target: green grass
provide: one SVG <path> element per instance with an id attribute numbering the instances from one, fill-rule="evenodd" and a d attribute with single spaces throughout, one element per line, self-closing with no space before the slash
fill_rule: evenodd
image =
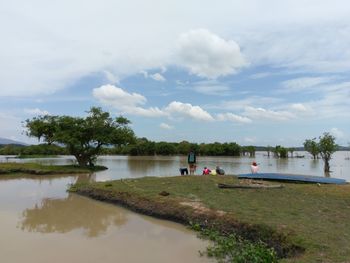
<path id="1" fill-rule="evenodd" d="M 117 195 L 122 193 L 129 198 L 136 197 L 140 200 L 146 200 L 150 202 L 161 202 L 170 207 L 175 203 L 186 201 L 195 201 L 210 209 L 223 211 L 240 222 L 250 225 L 261 225 L 285 235 L 290 243 L 305 248 L 305 252 L 296 258 L 283 259 L 282 262 L 348 262 L 350 258 L 350 185 L 333 185 L 297 184 L 287 183 L 282 189 L 221 189 L 217 187 L 217 183 L 237 183 L 238 179 L 234 177 L 200 176 L 184 176 L 180 177 L 169 177 L 163 178 L 149 177 L 138 179 L 127 179 L 89 184 L 80 184 L 73 186 L 71 190 L 83 193 L 93 190 L 105 192 L 107 201 Z M 162 191 L 169 193 L 168 197 L 158 195 Z"/>
<path id="2" fill-rule="evenodd" d="M 0 163 L 0 175 L 20 176 L 29 175 L 33 175 L 68 174 L 89 173 L 93 171 L 98 171 L 108 169 L 102 166 L 96 166 L 92 168 L 88 168 L 71 165 L 43 165 L 35 163 L 16 163 L 10 162 L 12 163 Z"/>

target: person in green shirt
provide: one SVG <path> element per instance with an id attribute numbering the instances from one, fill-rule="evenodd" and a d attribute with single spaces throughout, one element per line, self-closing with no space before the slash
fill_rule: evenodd
<path id="1" fill-rule="evenodd" d="M 188 162 L 190 173 L 190 175 L 194 175 L 196 168 L 196 155 L 194 151 L 191 151 L 188 155 Z"/>

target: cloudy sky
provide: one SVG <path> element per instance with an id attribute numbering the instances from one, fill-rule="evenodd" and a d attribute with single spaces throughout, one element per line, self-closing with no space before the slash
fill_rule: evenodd
<path id="1" fill-rule="evenodd" d="M 36 0 L 28 1 L 12 0 L 2 2 L 0 6 L 0 137 L 32 142 L 23 133 L 22 121 L 43 114 L 83 116 L 91 106 L 99 106 L 117 116 L 121 114 L 132 120 L 132 126 L 137 136 L 159 141 L 226 142 L 235 141 L 243 145 L 269 145 L 300 146 L 305 139 L 316 137 L 327 131 L 335 135 L 339 144 L 347 145 L 350 140 L 350 1 L 249 0 L 245 1 L 224 0 L 218 1 L 195 0 L 141 1 L 97 0 L 51 1 Z"/>

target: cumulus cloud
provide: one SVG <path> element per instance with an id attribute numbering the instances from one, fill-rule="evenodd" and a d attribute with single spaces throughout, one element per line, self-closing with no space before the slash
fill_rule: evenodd
<path id="1" fill-rule="evenodd" d="M 155 107 L 146 108 L 142 107 L 148 100 L 142 95 L 137 93 L 130 93 L 118 87 L 111 85 L 104 85 L 100 87 L 93 90 L 93 95 L 100 103 L 118 110 L 124 113 L 149 117 L 159 117 L 163 116 L 174 117 L 188 117 L 192 119 L 204 121 L 213 121 L 214 119 L 210 114 L 198 106 L 194 106 L 188 103 L 184 103 L 175 101 L 172 102 L 167 106 L 162 109 Z"/>
<path id="2" fill-rule="evenodd" d="M 198 106 L 194 106 L 188 103 L 184 103 L 175 101 L 173 101 L 163 110 L 175 116 L 185 117 L 189 117 L 193 119 L 205 121 L 214 121 L 214 119 L 209 113 Z"/>
<path id="3" fill-rule="evenodd" d="M 93 90 L 93 94 L 94 98 L 98 100 L 101 103 L 105 105 L 116 109 L 124 113 L 126 113 L 144 116 L 150 117 L 154 117 L 165 116 L 166 114 L 157 107 L 145 108 L 139 106 L 146 104 L 147 100 L 143 95 L 136 93 L 129 93 L 120 88 L 113 85 L 104 85 L 100 87 Z"/>
<path id="4" fill-rule="evenodd" d="M 216 35 L 205 29 L 198 29 L 196 30 L 192 30 L 181 35 L 178 41 L 178 52 L 179 60 L 178 64 L 189 69 L 191 73 L 205 78 L 214 79 L 218 77 L 236 73 L 241 67 L 248 65 L 242 54 L 239 46 L 235 41 L 231 40 L 226 41 L 226 40 Z"/>
<path id="5" fill-rule="evenodd" d="M 236 123 L 242 123 L 246 124 L 247 123 L 251 123 L 252 121 L 252 120 L 246 117 L 237 115 L 232 113 L 223 113 L 221 114 L 217 114 L 217 120 L 220 121 L 228 121 Z"/>
<path id="6" fill-rule="evenodd" d="M 122 108 L 126 106 L 132 106 L 141 105 L 145 104 L 147 100 L 146 99 L 143 95 L 136 93 L 129 93 L 120 88 L 113 85 L 104 85 L 102 86 L 94 89 L 93 92 L 93 96 L 99 100 L 102 103 L 109 106 L 113 106 Z"/>
<path id="7" fill-rule="evenodd" d="M 49 115 L 50 113 L 48 111 L 39 109 L 40 108 L 35 108 L 31 109 L 26 109 L 23 111 L 27 114 L 32 115 Z"/>
<path id="8" fill-rule="evenodd" d="M 168 125 L 170 124 L 162 123 L 158 126 L 161 128 L 167 130 L 171 130 L 175 127 Z"/>

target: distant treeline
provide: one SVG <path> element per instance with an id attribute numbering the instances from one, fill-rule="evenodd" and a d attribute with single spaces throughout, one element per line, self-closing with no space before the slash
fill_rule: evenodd
<path id="1" fill-rule="evenodd" d="M 185 141 L 179 143 L 173 142 L 157 142 L 151 141 L 145 138 L 138 138 L 134 143 L 125 146 L 111 147 L 107 147 L 103 148 L 102 154 L 109 155 L 130 155 L 134 156 L 151 155 L 187 155 L 191 150 L 202 156 L 254 156 L 256 151 L 266 151 L 267 154 L 275 157 L 284 158 L 288 158 L 288 156 L 293 156 L 293 151 L 301 151 L 305 149 L 303 147 L 293 148 L 288 148 L 278 145 L 274 147 L 270 146 L 242 146 L 234 142 L 228 143 L 221 143 L 217 142 L 211 143 L 192 143 Z M 18 145 L 0 145 L 0 155 L 16 155 L 20 156 L 33 155 L 64 155 L 68 154 L 66 148 L 56 145 L 41 144 L 28 146 Z M 339 147 L 339 150 L 347 150 L 347 147 Z"/>
<path id="2" fill-rule="evenodd" d="M 0 155 L 17 155 L 19 156 L 24 155 L 22 156 L 31 155 L 65 155 L 68 153 L 67 152 L 65 148 L 57 145 L 52 144 L 50 145 L 46 144 L 32 145 L 28 146 L 18 145 L 8 144 L 10 145 L 4 145 L 0 146 Z"/>

